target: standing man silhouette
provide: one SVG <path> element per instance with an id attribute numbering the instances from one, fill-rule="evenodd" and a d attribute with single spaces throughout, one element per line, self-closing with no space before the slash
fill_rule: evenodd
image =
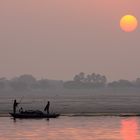
<path id="1" fill-rule="evenodd" d="M 17 99 L 14 100 L 13 109 L 13 113 L 15 114 L 16 113 L 16 109 L 19 103 L 15 100 Z"/>
<path id="2" fill-rule="evenodd" d="M 44 111 L 47 111 L 47 114 L 51 113 L 49 111 L 50 106 L 50 102 L 49 100 L 45 108 L 44 107 Z"/>

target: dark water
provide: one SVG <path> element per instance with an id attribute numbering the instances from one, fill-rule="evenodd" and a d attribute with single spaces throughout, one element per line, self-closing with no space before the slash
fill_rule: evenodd
<path id="1" fill-rule="evenodd" d="M 19 120 L 21 119 L 14 120 L 9 117 L 0 117 L 0 140 L 140 140 L 140 118 L 138 117 L 131 117 L 127 118 L 119 117 L 102 117 L 104 116 L 98 117 L 74 117 L 60 116 L 59 118 L 55 119 L 45 120 L 47 119 L 25 119 Z"/>

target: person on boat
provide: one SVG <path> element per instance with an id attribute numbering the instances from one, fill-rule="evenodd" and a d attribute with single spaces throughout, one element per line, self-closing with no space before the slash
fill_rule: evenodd
<path id="1" fill-rule="evenodd" d="M 49 100 L 45 108 L 44 107 L 44 111 L 47 111 L 47 114 L 49 114 L 50 102 Z"/>
<path id="2" fill-rule="evenodd" d="M 17 99 L 14 100 L 13 109 L 13 113 L 15 114 L 16 113 L 16 109 L 19 103 L 15 100 Z"/>
<path id="3" fill-rule="evenodd" d="M 19 110 L 20 113 L 23 113 L 23 109 L 22 106 Z"/>

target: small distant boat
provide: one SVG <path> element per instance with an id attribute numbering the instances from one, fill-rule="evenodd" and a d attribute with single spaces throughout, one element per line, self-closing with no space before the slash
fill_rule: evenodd
<path id="1" fill-rule="evenodd" d="M 28 110 L 21 112 L 17 113 L 13 114 L 15 113 L 9 113 L 12 117 L 17 118 L 23 118 L 25 119 L 28 118 L 26 119 L 31 118 L 56 118 L 60 116 L 61 115 L 56 113 L 52 113 L 46 114 L 48 113 L 43 113 L 42 111 L 38 110 Z"/>
<path id="2" fill-rule="evenodd" d="M 123 117 L 139 117 L 140 115 L 140 113 L 122 113 L 118 116 Z"/>

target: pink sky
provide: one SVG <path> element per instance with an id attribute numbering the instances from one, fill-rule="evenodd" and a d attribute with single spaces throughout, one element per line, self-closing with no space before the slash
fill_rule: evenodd
<path id="1" fill-rule="evenodd" d="M 139 51 L 140 53 L 140 27 L 134 32 L 130 33 L 126 33 L 120 30 L 119 25 L 119 21 L 122 16 L 126 14 L 134 14 L 140 20 L 140 12 L 139 10 L 140 0 L 116 0 L 118 1 L 110 0 L 67 0 L 26 0 L 22 1 L 16 0 L 1 0 L 0 3 L 0 51 L 0 77 L 6 76 L 6 77 L 10 78 L 17 75 L 24 74 L 32 74 L 38 78 L 45 77 L 53 79 L 70 79 L 77 73 L 82 71 L 86 73 L 92 73 L 92 72 L 104 74 L 111 80 L 123 78 L 132 80 L 140 76 Z"/>

